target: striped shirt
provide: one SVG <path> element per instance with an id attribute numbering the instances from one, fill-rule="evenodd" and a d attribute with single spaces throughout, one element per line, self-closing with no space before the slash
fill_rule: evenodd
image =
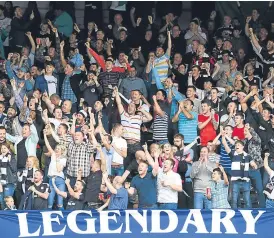
<path id="1" fill-rule="evenodd" d="M 154 120 L 153 129 L 153 139 L 158 141 L 167 140 L 168 140 L 167 136 L 168 132 L 168 123 L 169 117 L 167 113 L 165 112 L 163 113 L 165 113 L 164 117 L 162 117 L 157 114 Z"/>
<path id="2" fill-rule="evenodd" d="M 221 140 L 223 139 L 220 139 L 221 145 L 220 158 L 220 162 L 219 162 L 222 167 L 226 170 L 231 170 L 231 159 L 229 155 L 227 153 L 223 145 Z M 226 139 L 228 145 L 230 149 L 234 149 L 234 146 Z"/>
<path id="3" fill-rule="evenodd" d="M 178 129 L 180 134 L 184 135 L 184 142 L 186 143 L 190 143 L 195 140 L 195 139 L 197 136 L 197 130 L 198 118 L 198 114 L 195 112 L 191 111 L 190 113 L 193 117 L 193 119 L 190 119 L 186 118 L 184 114 L 182 113 L 179 114 Z"/>
<path id="4" fill-rule="evenodd" d="M 127 140 L 133 140 L 137 142 L 139 142 L 141 138 L 141 130 L 140 130 L 142 122 L 142 116 L 138 115 L 130 115 L 124 111 L 123 112 L 121 115 L 121 123 L 124 128 L 124 130 L 123 137 Z"/>
<path id="5" fill-rule="evenodd" d="M 244 181 L 248 182 L 250 181 L 249 174 L 249 166 L 252 159 L 246 152 L 241 153 L 243 154 L 238 154 L 236 151 L 232 150 L 229 154 L 230 157 L 232 161 L 231 168 L 231 181 L 243 180 Z"/>
<path id="6" fill-rule="evenodd" d="M 154 62 L 155 62 L 155 67 L 157 70 L 157 72 L 160 78 L 161 82 L 165 80 L 168 76 L 168 72 L 169 66 L 168 62 L 170 58 L 171 57 L 166 54 L 158 58 L 156 58 Z M 153 78 L 153 81 L 155 81 L 155 78 Z"/>

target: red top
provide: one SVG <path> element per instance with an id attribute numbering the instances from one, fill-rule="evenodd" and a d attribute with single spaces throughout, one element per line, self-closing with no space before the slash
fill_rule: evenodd
<path id="1" fill-rule="evenodd" d="M 162 168 L 163 166 L 164 161 L 167 159 L 163 154 L 161 157 L 160 155 L 158 159 L 159 161 L 159 167 Z M 176 172 L 177 173 L 179 161 L 177 159 L 173 158 L 173 159 L 175 163 L 173 167 L 173 172 Z"/>
<path id="2" fill-rule="evenodd" d="M 200 130 L 200 134 L 201 144 L 203 146 L 207 146 L 208 141 L 214 140 L 217 135 L 216 134 L 216 130 L 214 128 L 212 121 L 210 121 L 204 128 Z M 198 122 L 201 123 L 202 123 L 208 120 L 209 116 L 206 116 L 202 114 L 201 114 L 199 115 L 198 116 Z M 219 117 L 218 114 L 214 114 L 214 117 L 217 122 L 219 121 Z"/>
<path id="3" fill-rule="evenodd" d="M 232 135 L 232 138 L 237 137 L 238 137 L 239 140 L 244 140 L 245 139 L 244 132 L 244 127 L 240 128 L 234 127 Z"/>
<path id="4" fill-rule="evenodd" d="M 98 64 L 102 69 L 104 71 L 106 71 L 105 64 L 105 62 L 93 49 L 89 48 L 89 51 L 90 53 L 94 58 Z M 122 67 L 119 67 L 115 66 L 112 68 L 112 72 L 119 72 L 124 73 L 125 71 L 126 70 Z M 127 62 L 127 70 L 130 71 L 131 69 L 130 65 Z"/>

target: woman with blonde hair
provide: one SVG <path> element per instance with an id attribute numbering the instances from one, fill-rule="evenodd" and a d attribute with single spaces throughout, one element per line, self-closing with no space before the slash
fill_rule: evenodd
<path id="1" fill-rule="evenodd" d="M 53 183 L 54 183 L 57 188 L 62 192 L 65 192 L 66 187 L 65 182 L 64 168 L 66 167 L 67 157 L 66 159 L 67 151 L 66 146 L 58 144 L 55 148 L 55 150 L 53 150 L 49 143 L 48 138 L 47 140 L 46 130 L 44 130 L 44 138 L 45 144 L 51 156 L 51 161 L 49 165 L 49 168 L 48 173 L 50 189 L 51 191 L 48 198 L 48 208 L 51 209 L 54 203 L 56 192 L 54 188 Z M 57 206 L 59 210 L 63 210 L 63 197 L 59 195 L 57 195 Z"/>
<path id="2" fill-rule="evenodd" d="M 16 201 L 21 201 L 21 198 L 24 193 L 29 189 L 29 187 L 33 185 L 34 181 L 34 175 L 37 170 L 39 170 L 39 161 L 37 157 L 33 156 L 29 156 L 26 161 L 26 168 L 22 171 L 17 173 L 18 179 L 18 185 L 17 183 L 18 192 L 16 192 Z"/>
<path id="3" fill-rule="evenodd" d="M 173 171 L 176 172 L 177 172 L 178 166 L 178 162 L 179 164 L 178 160 L 174 158 L 174 156 L 173 152 L 172 147 L 169 143 L 166 143 L 162 145 L 162 153 L 159 157 L 159 166 L 162 167 L 164 163 L 164 161 L 168 159 L 172 159 L 174 162 Z"/>

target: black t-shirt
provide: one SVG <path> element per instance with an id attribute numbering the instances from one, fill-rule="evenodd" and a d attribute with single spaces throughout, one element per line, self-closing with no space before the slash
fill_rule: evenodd
<path id="1" fill-rule="evenodd" d="M 26 161 L 28 156 L 25 144 L 25 142 L 27 138 L 25 138 L 21 140 L 17 145 L 17 169 L 24 169 L 26 165 Z"/>
<path id="2" fill-rule="evenodd" d="M 27 175 L 27 177 L 25 183 L 25 191 L 29 190 L 27 189 L 34 183 L 32 182 L 34 171 L 33 173 L 33 168 L 31 169 L 29 169 Z"/>
<path id="3" fill-rule="evenodd" d="M 48 208 L 48 200 L 40 197 L 35 193 L 34 192 L 33 199 L 33 210 L 44 210 Z M 42 183 L 39 185 L 34 185 L 35 189 L 38 191 L 42 193 L 46 193 L 46 192 L 50 193 L 50 188 L 48 183 Z"/>
<path id="4" fill-rule="evenodd" d="M 86 185 L 87 183 L 85 194 L 85 202 L 90 202 L 97 203 L 101 202 L 98 199 L 99 194 L 101 191 L 100 189 L 102 181 L 102 172 L 100 169 L 99 171 L 93 172 L 91 172 L 89 176 L 86 179 Z"/>
<path id="5" fill-rule="evenodd" d="M 66 210 L 79 210 L 83 209 L 84 199 L 84 194 L 81 193 L 79 197 L 79 199 L 77 199 L 73 197 L 69 196 L 68 202 L 67 205 Z"/>

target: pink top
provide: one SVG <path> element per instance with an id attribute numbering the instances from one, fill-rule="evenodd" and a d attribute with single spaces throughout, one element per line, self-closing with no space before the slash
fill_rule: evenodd
<path id="1" fill-rule="evenodd" d="M 163 156 L 159 156 L 159 165 L 162 169 L 163 163 L 166 159 L 169 159 L 164 156 L 166 155 L 161 155 Z M 173 157 L 173 159 L 175 163 L 173 168 L 173 172 L 177 172 L 178 168 L 179 161 Z"/>

